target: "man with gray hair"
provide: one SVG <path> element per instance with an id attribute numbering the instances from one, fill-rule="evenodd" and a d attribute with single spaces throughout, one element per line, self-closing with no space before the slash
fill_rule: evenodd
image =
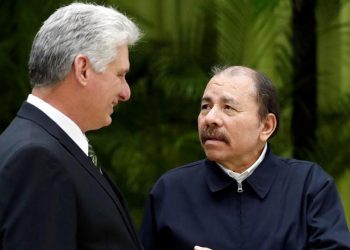
<path id="1" fill-rule="evenodd" d="M 113 109 L 120 102 L 127 101 L 130 97 L 130 88 L 125 78 L 129 68 L 129 54 L 128 47 L 136 42 L 140 35 L 139 29 L 129 18 L 112 8 L 92 4 L 72 3 L 57 10 L 44 23 L 36 35 L 33 43 L 29 61 L 29 70 L 32 92 L 20 108 L 16 117 L 0 137 L 0 250 L 16 250 L 33 249 L 37 250 L 116 249 L 134 250 L 142 249 L 122 195 L 101 168 L 85 135 L 86 131 L 95 130 L 111 124 Z"/>
<path id="2" fill-rule="evenodd" d="M 160 178 L 151 190 L 141 231 L 141 238 L 146 250 L 259 250 L 314 250 L 318 249 L 337 250 L 350 250 L 350 238 L 342 206 L 333 179 L 316 164 L 311 162 L 282 158 L 274 155 L 267 141 L 276 133 L 279 121 L 279 112 L 276 91 L 271 81 L 261 73 L 243 66 L 234 66 L 215 70 L 214 75 L 207 84 L 202 97 L 198 119 L 199 138 L 207 158 L 169 171 Z"/>

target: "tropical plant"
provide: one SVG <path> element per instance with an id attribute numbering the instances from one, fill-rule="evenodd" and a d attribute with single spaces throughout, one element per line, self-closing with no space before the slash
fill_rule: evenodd
<path id="1" fill-rule="evenodd" d="M 95 3 L 107 3 L 130 15 L 140 25 L 144 33 L 143 40 L 130 51 L 131 71 L 127 77 L 132 89 L 132 99 L 127 103 L 119 105 L 113 118 L 114 122 L 110 127 L 88 134 L 94 145 L 100 160 L 124 193 L 132 210 L 134 219 L 139 224 L 148 190 L 161 174 L 174 167 L 204 157 L 197 136 L 197 115 L 202 92 L 210 76 L 211 67 L 218 64 L 238 64 L 252 67 L 267 74 L 273 81 L 279 90 L 282 115 L 280 133 L 271 141 L 271 145 L 276 153 L 288 157 L 293 156 L 293 136 L 291 123 L 293 110 L 293 90 L 295 83 L 293 76 L 295 72 L 292 21 L 293 0 L 104 0 Z M 315 119 L 317 119 L 313 144 L 305 150 L 304 158 L 316 161 L 335 177 L 341 177 L 349 166 L 349 154 L 346 146 L 350 138 L 350 87 L 350 74 L 348 68 L 350 61 L 350 0 L 319 1 L 315 1 L 316 35 L 316 104 Z M 0 109 L 0 129 L 5 128 L 30 90 L 28 81 L 26 64 L 32 40 L 42 21 L 58 7 L 71 1 L 35 0 L 1 0 L 0 5 L 0 63 L 1 77 L 0 96 L 4 105 Z"/>

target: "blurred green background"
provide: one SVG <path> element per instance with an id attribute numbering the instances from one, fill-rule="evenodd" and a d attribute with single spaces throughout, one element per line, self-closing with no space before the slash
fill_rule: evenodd
<path id="1" fill-rule="evenodd" d="M 127 75 L 133 95 L 130 101 L 119 105 L 113 117 L 112 126 L 87 134 L 94 144 L 100 160 L 125 195 L 137 226 L 140 225 L 147 194 L 152 185 L 162 173 L 172 168 L 204 157 L 197 135 L 197 118 L 202 93 L 209 78 L 212 65 L 248 65 L 268 75 L 279 89 L 282 116 L 279 134 L 270 142 L 274 152 L 283 156 L 300 158 L 317 162 L 336 179 L 348 220 L 350 225 L 350 101 L 350 0 L 151 0 L 122 0 L 98 1 L 94 3 L 111 5 L 131 17 L 141 28 L 144 34 L 142 40 L 130 50 L 131 72 Z M 0 108 L 0 132 L 7 126 L 30 91 L 27 70 L 28 56 L 33 38 L 44 20 L 57 8 L 72 1 L 46 0 L 0 0 L 0 97 L 3 104 Z"/>

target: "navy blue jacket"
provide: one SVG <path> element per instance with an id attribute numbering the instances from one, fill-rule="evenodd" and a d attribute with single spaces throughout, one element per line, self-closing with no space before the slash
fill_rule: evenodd
<path id="1" fill-rule="evenodd" d="M 150 193 L 141 230 L 141 238 L 146 250 L 192 250 L 195 245 L 212 248 L 216 250 L 279 250 L 324 249 L 350 249 L 350 238 L 344 215 L 343 209 L 333 179 L 317 165 L 310 162 L 279 158 L 273 155 L 269 148 L 265 158 L 256 171 L 243 182 L 243 193 L 237 192 L 237 182 L 231 178 L 219 168 L 217 164 L 208 160 L 198 161 L 170 171 L 163 175 L 157 182 Z"/>

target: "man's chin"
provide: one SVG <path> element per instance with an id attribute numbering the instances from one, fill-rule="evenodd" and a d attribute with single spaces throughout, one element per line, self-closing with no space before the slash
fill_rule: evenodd
<path id="1" fill-rule="evenodd" d="M 112 119 L 109 115 L 104 121 L 99 123 L 100 124 L 96 124 L 93 128 L 88 129 L 91 130 L 97 130 L 107 126 L 111 125 L 112 121 Z"/>
<path id="2" fill-rule="evenodd" d="M 110 116 L 106 119 L 105 123 L 100 127 L 104 127 L 109 126 L 112 124 L 112 117 Z"/>
<path id="3" fill-rule="evenodd" d="M 214 150 L 205 150 L 207 149 L 204 150 L 207 158 L 208 159 L 212 161 L 221 161 L 219 160 L 223 157 L 221 157 L 219 152 Z"/>

